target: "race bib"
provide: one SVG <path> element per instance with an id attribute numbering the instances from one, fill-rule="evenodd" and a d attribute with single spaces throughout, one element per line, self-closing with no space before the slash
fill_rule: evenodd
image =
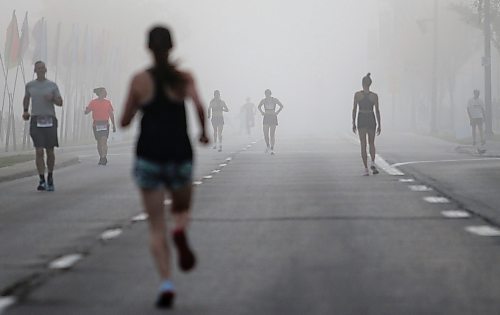
<path id="1" fill-rule="evenodd" d="M 96 131 L 107 131 L 108 129 L 108 124 L 106 123 L 102 124 L 96 124 Z"/>
<path id="2" fill-rule="evenodd" d="M 51 116 L 38 116 L 37 119 L 37 127 L 44 128 L 46 128 L 53 127 L 54 123 L 53 122 L 53 117 Z"/>

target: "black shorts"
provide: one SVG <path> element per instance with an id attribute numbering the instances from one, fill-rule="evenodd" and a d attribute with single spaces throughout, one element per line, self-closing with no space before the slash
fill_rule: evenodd
<path id="1" fill-rule="evenodd" d="M 273 113 L 274 114 L 271 114 L 265 113 L 263 119 L 263 125 L 273 126 L 277 126 L 278 124 L 278 122 L 277 115 Z"/>
<path id="2" fill-rule="evenodd" d="M 358 119 L 357 128 L 360 129 L 371 130 L 375 130 L 376 128 L 376 121 L 374 113 L 367 113 L 359 112 L 358 115 Z"/>
<path id="3" fill-rule="evenodd" d="M 472 119 L 471 120 L 471 126 L 477 126 L 482 127 L 483 123 L 483 118 L 474 118 Z"/>
<path id="4" fill-rule="evenodd" d="M 95 139 L 97 140 L 100 138 L 104 137 L 108 138 L 109 136 L 109 130 L 110 128 L 109 123 L 106 122 L 107 127 L 106 130 L 101 130 L 97 131 L 97 128 L 96 123 L 99 123 L 97 122 L 93 124 L 93 131 Z"/>
<path id="5" fill-rule="evenodd" d="M 224 120 L 223 116 L 214 116 L 211 118 L 211 122 L 214 127 L 216 126 L 220 126 L 224 125 Z"/>
<path id="6" fill-rule="evenodd" d="M 30 123 L 30 135 L 32 139 L 35 148 L 42 148 L 51 149 L 59 146 L 57 130 L 58 122 L 56 117 L 52 117 L 52 126 L 48 127 L 38 127 L 38 116 L 32 116 Z"/>

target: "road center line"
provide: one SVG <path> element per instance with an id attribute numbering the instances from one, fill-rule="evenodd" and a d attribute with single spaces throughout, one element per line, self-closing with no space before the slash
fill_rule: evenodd
<path id="1" fill-rule="evenodd" d="M 0 297 L 0 315 L 9 307 L 16 303 L 17 299 L 14 297 L 6 296 L 4 297 Z"/>
<path id="2" fill-rule="evenodd" d="M 485 225 L 481 226 L 470 226 L 466 227 L 466 230 L 471 233 L 474 234 L 481 236 L 493 237 L 497 237 L 500 236 L 500 229 L 491 226 Z"/>
<path id="3" fill-rule="evenodd" d="M 417 164 L 438 163 L 457 162 L 463 162 L 484 161 L 496 161 L 500 160 L 500 158 L 481 158 L 479 159 L 460 159 L 440 160 L 435 160 L 413 161 L 397 163 L 392 164 L 391 166 L 396 167 L 404 166 L 408 165 Z"/>
<path id="4" fill-rule="evenodd" d="M 70 254 L 61 257 L 53 261 L 49 264 L 49 269 L 57 269 L 61 270 L 70 268 L 83 258 L 84 257 L 80 254 Z"/>

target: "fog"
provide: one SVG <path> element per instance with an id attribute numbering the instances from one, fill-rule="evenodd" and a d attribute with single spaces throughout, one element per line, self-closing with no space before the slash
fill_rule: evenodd
<path id="1" fill-rule="evenodd" d="M 217 88 L 229 107 L 227 136 L 238 127 L 238 112 L 248 96 L 257 104 L 264 96 L 264 90 L 269 88 L 285 107 L 280 117 L 279 134 L 323 134 L 346 133 L 350 130 L 353 93 L 361 88 L 361 78 L 370 71 L 374 82 L 372 90 L 379 94 L 383 129 L 391 132 L 408 131 L 429 132 L 433 61 L 433 0 L 286 1 L 268 0 L 243 1 L 225 0 L 203 1 L 183 0 L 101 1 L 26 0 L 1 2 L 0 29 L 5 30 L 15 9 L 20 29 L 24 15 L 28 10 L 31 27 L 41 16 L 47 20 L 49 46 L 55 43 L 56 26 L 61 22 L 62 56 L 75 28 L 82 39 L 86 30 L 96 38 L 103 34 L 111 44 L 108 53 L 113 55 L 105 62 L 113 64 L 94 77 L 88 66 L 58 64 L 59 85 L 69 85 L 68 80 L 88 87 L 83 99 L 76 97 L 79 109 L 92 97 L 91 88 L 95 85 L 108 86 L 117 112 L 121 109 L 130 75 L 149 65 L 150 59 L 145 47 L 145 34 L 152 25 L 160 23 L 171 27 L 176 45 L 173 56 L 182 68 L 191 70 L 195 76 L 204 101 L 207 105 Z M 438 8 L 437 87 L 439 132 L 462 138 L 467 132 L 465 105 L 474 88 L 484 88 L 481 62 L 482 36 L 480 30 L 468 24 L 451 8 L 452 3 L 470 5 L 473 1 L 440 0 Z M 497 59 L 497 51 L 493 48 L 493 99 L 498 98 L 499 69 Z M 31 72 L 31 58 L 26 56 L 27 72 Z M 54 64 L 49 63 L 49 76 L 54 77 Z M 80 74 L 89 71 L 83 78 L 75 80 L 75 71 Z M 20 110 L 20 95 L 16 97 L 16 110 Z M 3 31 L 0 46 L 6 44 Z M 72 79 L 66 76 L 73 70 Z"/>

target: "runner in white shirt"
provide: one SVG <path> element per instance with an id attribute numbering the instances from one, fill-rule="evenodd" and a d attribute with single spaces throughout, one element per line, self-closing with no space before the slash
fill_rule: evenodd
<path id="1" fill-rule="evenodd" d="M 480 92 L 476 89 L 474 92 L 474 97 L 469 100 L 468 103 L 467 110 L 470 121 L 470 123 L 472 130 L 473 145 L 476 145 L 476 128 L 479 129 L 480 137 L 481 141 L 481 145 L 485 145 L 485 141 L 483 128 L 483 124 L 485 116 L 484 103 L 479 97 Z"/>

